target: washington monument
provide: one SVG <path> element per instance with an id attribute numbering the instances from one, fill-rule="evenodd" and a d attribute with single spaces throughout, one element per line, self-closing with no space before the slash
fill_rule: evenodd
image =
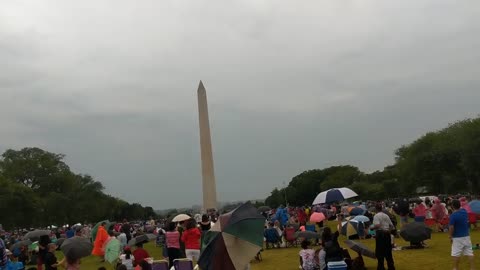
<path id="1" fill-rule="evenodd" d="M 210 129 L 206 91 L 202 81 L 200 81 L 198 89 L 198 99 L 199 121 L 201 155 L 202 173 L 203 201 L 203 210 L 206 211 L 210 209 L 217 209 L 217 205 L 216 186 L 214 172 L 214 167 L 211 138 Z"/>

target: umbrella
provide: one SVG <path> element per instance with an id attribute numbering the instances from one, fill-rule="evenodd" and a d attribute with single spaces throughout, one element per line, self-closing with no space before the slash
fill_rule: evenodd
<path id="1" fill-rule="evenodd" d="M 325 215 L 322 213 L 314 212 L 316 213 L 313 213 L 310 217 L 310 222 L 317 223 L 321 222 L 326 219 Z"/>
<path id="2" fill-rule="evenodd" d="M 358 215 L 358 216 L 353 217 L 353 220 L 356 220 L 360 222 L 370 222 L 370 219 L 367 217 L 362 215 Z"/>
<path id="3" fill-rule="evenodd" d="M 55 242 L 58 247 L 62 247 L 61 246 L 66 239 L 67 238 L 58 238 L 56 242 Z"/>
<path id="4" fill-rule="evenodd" d="M 106 223 L 105 228 L 107 231 L 108 229 L 106 228 L 108 228 L 110 221 L 108 220 L 104 220 L 99 222 L 92 228 L 91 233 L 92 241 L 95 241 L 98 229 L 99 228 L 101 224 L 105 222 Z"/>
<path id="5" fill-rule="evenodd" d="M 300 232 L 296 232 L 294 235 L 295 238 L 314 239 L 316 239 L 321 238 L 321 234 L 315 232 L 309 231 L 302 231 Z"/>
<path id="6" fill-rule="evenodd" d="M 480 214 L 480 200 L 472 200 L 469 204 L 470 207 L 473 213 Z"/>
<path id="7" fill-rule="evenodd" d="M 74 224 L 76 225 L 72 226 L 72 229 L 77 232 L 81 230 L 81 228 L 82 230 L 84 226 L 83 226 L 80 224 Z"/>
<path id="8" fill-rule="evenodd" d="M 407 224 L 401 229 L 400 234 L 404 240 L 414 243 L 419 243 L 423 241 L 431 238 L 431 232 L 432 230 L 426 226 L 423 222 L 412 222 L 414 223 L 409 223 Z"/>
<path id="9" fill-rule="evenodd" d="M 108 243 L 105 248 L 105 260 L 109 262 L 110 263 L 114 263 L 118 258 L 121 252 L 121 244 L 119 240 L 115 239 L 111 239 Z"/>
<path id="10" fill-rule="evenodd" d="M 36 241 L 34 240 L 39 240 L 41 236 L 50 235 L 51 233 L 51 231 L 49 230 L 36 230 L 29 232 L 22 238 L 25 240 L 30 239 L 28 240 Z"/>
<path id="11" fill-rule="evenodd" d="M 156 239 L 156 235 L 152 234 L 141 234 L 143 235 L 136 236 L 136 237 L 131 239 L 128 243 L 128 246 L 134 246 L 138 244 L 141 244 L 146 243 L 152 240 L 154 240 Z"/>
<path id="12" fill-rule="evenodd" d="M 350 240 L 346 240 L 345 243 L 348 247 L 354 251 L 355 251 L 363 256 L 369 257 L 373 259 L 376 259 L 375 252 L 370 250 L 368 247 L 361 243 Z"/>
<path id="13" fill-rule="evenodd" d="M 347 236 L 347 237 L 358 234 L 358 227 L 359 223 L 357 220 L 353 220 L 353 219 L 348 221 L 342 222 L 341 233 L 343 235 Z"/>
<path id="14" fill-rule="evenodd" d="M 184 214 L 180 214 L 176 216 L 172 219 L 172 222 L 180 222 L 188 220 L 191 218 L 189 215 Z"/>
<path id="15" fill-rule="evenodd" d="M 28 248 L 30 252 L 31 251 L 36 250 L 38 247 L 38 241 L 35 242 L 34 241 L 31 245 L 30 244 Z"/>
<path id="16" fill-rule="evenodd" d="M 365 214 L 365 210 L 360 207 L 354 207 L 349 210 L 349 214 L 353 216 L 361 215 Z"/>
<path id="17" fill-rule="evenodd" d="M 258 211 L 261 212 L 266 212 L 271 210 L 272 209 L 268 206 L 260 206 L 259 208 L 258 206 Z"/>
<path id="18" fill-rule="evenodd" d="M 27 246 L 27 247 L 31 245 L 32 243 L 33 242 L 28 239 L 26 240 L 19 241 L 10 246 L 10 248 L 9 249 L 13 251 L 14 250 L 17 248 L 21 248 L 23 246 Z"/>
<path id="19" fill-rule="evenodd" d="M 346 199 L 358 196 L 358 194 L 348 188 L 334 188 L 329 190 L 319 193 L 313 202 L 312 205 L 342 201 Z"/>
<path id="20" fill-rule="evenodd" d="M 230 212 L 220 216 L 218 220 L 210 230 L 203 235 L 202 242 L 202 251 L 198 263 L 201 270 L 211 270 L 220 269 L 225 270 L 244 269 L 251 259 L 256 256 L 263 246 L 263 235 L 265 219 L 251 203 L 247 202 Z"/>
<path id="21" fill-rule="evenodd" d="M 93 248 L 92 244 L 89 239 L 81 237 L 71 237 L 73 238 L 66 239 L 63 243 L 61 247 L 61 249 L 65 256 L 74 259 L 79 259 L 81 258 L 90 256 L 91 253 Z"/>

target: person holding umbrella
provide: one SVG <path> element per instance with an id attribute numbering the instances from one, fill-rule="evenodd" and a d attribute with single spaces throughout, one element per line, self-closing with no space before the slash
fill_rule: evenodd
<path id="1" fill-rule="evenodd" d="M 94 247 L 92 253 L 92 255 L 101 257 L 103 263 L 104 259 L 105 258 L 103 258 L 105 254 L 103 248 L 105 243 L 109 237 L 109 236 L 105 228 L 106 222 L 102 222 L 98 229 L 95 239 L 94 243 Z"/>
<path id="2" fill-rule="evenodd" d="M 48 251 L 45 255 L 45 270 L 55 270 L 57 269 L 58 263 L 57 259 L 55 255 L 55 252 L 57 248 L 56 244 L 52 243 L 51 243 L 47 245 Z"/>

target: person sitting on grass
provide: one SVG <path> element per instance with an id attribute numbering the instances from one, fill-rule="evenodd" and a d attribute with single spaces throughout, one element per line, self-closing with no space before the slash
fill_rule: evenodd
<path id="1" fill-rule="evenodd" d="M 301 244 L 301 248 L 302 248 L 299 253 L 300 265 L 302 268 L 302 270 L 314 270 L 319 268 L 316 268 L 315 257 L 315 252 L 313 249 L 309 248 L 310 243 L 308 240 L 304 240 Z"/>
<path id="2" fill-rule="evenodd" d="M 143 243 L 137 243 L 136 245 L 136 249 L 134 250 L 132 254 L 133 254 L 135 264 L 137 265 L 144 261 L 145 259 L 150 257 L 149 253 L 143 248 Z"/>
<path id="3" fill-rule="evenodd" d="M 119 255 L 120 263 L 125 266 L 126 270 L 132 270 L 134 269 L 133 265 L 135 260 L 134 256 L 132 254 L 130 247 L 126 246 L 124 249 L 124 254 Z"/>

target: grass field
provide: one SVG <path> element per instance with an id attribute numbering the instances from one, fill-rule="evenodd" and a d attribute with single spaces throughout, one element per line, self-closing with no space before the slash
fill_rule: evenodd
<path id="1" fill-rule="evenodd" d="M 450 242 L 446 233 L 434 233 L 431 240 L 426 241 L 428 247 L 422 250 L 408 250 L 394 251 L 394 258 L 397 270 L 433 270 L 452 269 L 452 264 L 450 254 Z M 281 248 L 262 251 L 263 262 L 252 262 L 252 270 L 291 270 L 298 269 L 299 262 L 298 255 L 299 248 Z M 107 269 L 113 269 L 113 266 L 107 263 L 99 263 L 99 258 L 94 257 L 82 258 L 82 270 L 95 270 L 104 265 Z M 155 259 L 161 258 L 161 249 L 155 247 L 153 243 L 149 243 L 146 248 Z M 376 269 L 376 261 L 369 258 L 363 258 L 368 269 Z M 472 243 L 480 243 L 480 231 L 473 231 L 471 235 Z M 463 257 L 460 269 L 469 269 L 467 259 Z M 368 240 L 361 241 L 373 249 L 375 244 L 373 239 Z M 405 246 L 409 244 L 401 239 L 396 239 L 397 246 Z M 476 265 L 480 265 L 480 251 L 476 251 Z M 342 246 L 345 246 L 342 241 L 346 240 L 343 236 L 339 239 Z M 62 254 L 57 254 L 58 258 L 62 258 Z M 350 252 L 353 258 L 355 253 Z"/>

